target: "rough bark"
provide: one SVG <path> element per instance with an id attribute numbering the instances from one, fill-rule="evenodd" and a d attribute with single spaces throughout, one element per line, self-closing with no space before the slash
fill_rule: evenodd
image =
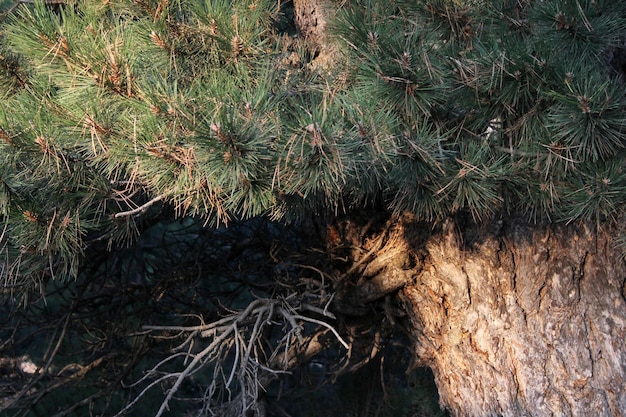
<path id="1" fill-rule="evenodd" d="M 329 0 L 294 0 L 294 16 L 299 35 L 314 49 L 318 48 L 324 44 L 326 39 L 326 25 L 329 18 L 330 4 Z"/>
<path id="2" fill-rule="evenodd" d="M 415 340 L 415 355 L 419 363 L 432 368 L 439 391 L 441 404 L 455 416 L 533 416 L 625 416 L 626 410 L 626 303 L 623 291 L 626 277 L 626 266 L 607 231 L 595 232 L 583 227 L 569 226 L 528 227 L 518 222 L 504 223 L 497 233 L 484 233 L 479 240 L 467 243 L 451 225 L 427 242 L 424 251 L 424 262 L 415 282 L 403 288 L 400 294 L 409 315 L 410 328 Z"/>
<path id="3" fill-rule="evenodd" d="M 335 59 L 336 48 L 332 45 L 328 37 L 326 28 L 328 23 L 332 18 L 336 7 L 331 0 L 294 0 L 294 17 L 299 37 L 303 39 L 316 58 L 312 62 L 313 66 L 329 70 L 333 66 Z"/>
<path id="4" fill-rule="evenodd" d="M 473 242 L 465 241 L 451 224 L 424 244 L 422 233 L 398 225 L 406 233 L 402 240 L 393 231 L 378 249 L 374 241 L 363 244 L 362 236 L 347 237 L 353 247 L 376 251 L 365 256 L 359 251 L 346 255 L 356 266 L 338 278 L 339 310 L 345 314 L 367 314 L 367 303 L 385 297 L 402 287 L 399 294 L 408 315 L 409 331 L 414 337 L 416 363 L 432 368 L 439 389 L 441 405 L 449 410 L 453 416 L 482 417 L 495 416 L 528 417 L 557 416 L 626 416 L 626 263 L 614 246 L 610 231 L 595 232 L 578 226 L 528 226 L 516 220 L 497 225 L 496 231 L 480 231 Z M 323 57 L 326 45 L 325 28 L 329 18 L 329 0 L 294 0 L 295 19 L 301 38 Z M 406 252 L 412 252 L 419 264 L 408 267 Z"/>

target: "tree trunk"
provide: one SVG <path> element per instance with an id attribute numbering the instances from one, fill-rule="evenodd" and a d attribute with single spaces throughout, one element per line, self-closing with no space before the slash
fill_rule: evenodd
<path id="1" fill-rule="evenodd" d="M 454 416 L 483 417 L 495 416 L 528 417 L 557 416 L 626 416 L 626 263 L 614 245 L 610 231 L 602 230 L 596 232 L 577 226 L 531 226 L 512 220 L 506 223 L 497 223 L 496 231 L 474 230 L 462 237 L 450 222 L 440 233 L 424 242 L 424 233 L 407 224 L 398 223 L 380 248 L 373 238 L 369 246 L 346 256 L 355 264 L 339 280 L 339 309 L 346 314 L 367 314 L 365 303 L 385 297 L 397 290 L 408 315 L 409 331 L 413 335 L 416 364 L 432 368 L 439 391 L 441 404 Z M 330 8 L 327 0 L 294 0 L 295 19 L 301 37 L 318 53 L 326 44 L 324 31 Z M 353 249 L 362 246 L 364 233 L 357 231 L 345 239 Z M 344 286 L 341 281 L 356 272 L 361 278 Z M 330 253 L 336 231 L 329 230 Z M 416 257 L 418 266 L 411 265 Z M 351 234 L 344 230 L 343 237 Z"/>
<path id="2" fill-rule="evenodd" d="M 331 9 L 329 0 L 294 0 L 294 16 L 299 35 L 314 49 L 322 47 L 326 40 L 326 25 L 329 18 Z"/>
<path id="3" fill-rule="evenodd" d="M 501 225 L 497 233 L 483 233 L 471 242 L 465 241 L 452 226 L 427 242 L 423 251 L 424 262 L 415 282 L 403 288 L 400 295 L 407 309 L 417 362 L 432 369 L 439 391 L 441 404 L 455 416 L 533 416 L 626 416 L 626 298 L 625 293 L 626 265 L 607 231 L 596 232 L 574 226 L 550 227 L 529 227 L 517 222 Z"/>
<path id="4" fill-rule="evenodd" d="M 331 0 L 294 0 L 294 17 L 299 37 L 303 39 L 315 57 L 311 63 L 313 67 L 328 70 L 332 68 L 336 58 L 336 48 L 330 41 L 327 35 L 326 26 L 334 14 L 336 7 Z"/>

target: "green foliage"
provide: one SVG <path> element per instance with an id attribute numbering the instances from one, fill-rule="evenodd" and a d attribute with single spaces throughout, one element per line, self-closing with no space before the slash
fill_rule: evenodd
<path id="1" fill-rule="evenodd" d="M 572 154 L 577 160 L 582 161 L 590 160 L 594 162 L 611 158 L 623 148 L 624 128 L 626 121 L 624 110 L 626 103 L 623 92 L 624 88 L 623 82 L 604 79 L 590 69 L 581 68 L 565 73 L 562 81 L 567 87 L 567 93 L 555 93 L 555 104 L 549 109 L 547 126 L 553 134 L 553 139 L 572 149 Z"/>
<path id="2" fill-rule="evenodd" d="M 380 15 L 368 4 L 360 8 L 355 7 L 347 10 L 343 21 L 338 25 L 337 32 L 355 55 L 354 60 L 360 63 L 355 86 L 371 92 L 373 100 L 377 100 L 383 106 L 394 110 L 410 123 L 417 118 L 429 115 L 432 109 L 444 102 L 450 86 L 446 82 L 446 74 L 441 61 L 443 57 L 438 50 L 443 42 L 439 33 L 426 24 L 419 25 L 409 19 L 387 14 Z"/>
<path id="3" fill-rule="evenodd" d="M 235 296 L 254 274 L 274 278 L 278 262 L 274 258 L 253 272 L 237 270 L 251 260 L 230 264 L 230 251 L 252 236 L 238 236 L 236 242 L 220 240 L 220 228 L 201 238 L 209 226 L 257 217 L 291 220 L 367 207 L 413 214 L 417 220 L 436 223 L 450 215 L 465 214 L 484 223 L 504 212 L 538 221 L 624 223 L 626 196 L 626 74 L 620 57 L 626 54 L 626 3 L 607 0 L 514 1 L 405 0 L 340 2 L 328 33 L 334 48 L 332 70 L 323 70 L 303 40 L 292 38 L 282 3 L 268 0 L 70 0 L 62 5 L 0 3 L 0 31 L 0 275 L 2 294 L 39 308 L 36 318 L 54 317 L 63 324 L 76 312 L 76 334 L 95 325 L 82 307 L 106 317 L 113 302 L 119 322 L 101 330 L 106 341 L 137 332 L 148 304 L 166 303 L 175 317 L 197 317 L 249 303 L 251 295 Z M 397 415 L 419 412 L 413 392 L 398 392 Z M 28 298 L 37 287 L 64 300 L 61 307 Z M 193 285 L 199 282 L 219 298 L 199 297 Z M 109 401 L 118 409 L 124 401 L 112 387 Z M 135 369 L 134 347 L 127 350 L 128 370 Z M 73 346 L 59 343 L 63 355 L 71 356 Z M 97 331 L 85 338 L 96 346 Z M 254 282 L 259 293 L 271 288 Z"/>
<path id="4" fill-rule="evenodd" d="M 307 213 L 325 213 L 366 205 L 381 205 L 397 212 L 412 211 L 420 220 L 437 221 L 456 212 L 468 211 L 476 221 L 484 221 L 504 210 L 536 219 L 618 221 L 622 216 L 624 143 L 626 129 L 623 64 L 614 60 L 624 45 L 626 14 L 621 1 L 508 2 L 435 0 L 380 2 L 369 0 L 342 3 L 330 28 L 339 48 L 333 72 L 313 69 L 307 49 L 278 30 L 281 10 L 274 1 L 135 2 L 86 0 L 53 9 L 40 2 L 18 6 L 2 23 L 0 131 L 0 208 L 6 230 L 3 236 L 4 257 L 13 268 L 8 281 L 18 286 L 49 277 L 75 276 L 91 240 L 107 240 L 111 246 L 130 242 L 139 230 L 137 217 L 158 215 L 160 206 L 172 206 L 177 216 L 197 216 L 212 223 L 267 214 L 280 219 Z"/>
<path id="5" fill-rule="evenodd" d="M 409 8 L 399 1 L 385 6 L 386 14 L 368 1 L 349 7 L 336 25 L 356 70 L 353 87 L 370 93 L 382 109 L 392 109 L 399 122 L 396 138 L 418 125 L 420 158 L 406 158 L 406 152 L 396 151 L 392 156 L 389 180 L 393 208 L 416 212 L 419 217 L 432 221 L 459 210 L 468 210 L 475 220 L 485 220 L 503 208 L 514 213 L 528 213 L 533 219 L 546 218 L 567 220 L 589 219 L 589 211 L 600 214 L 593 219 L 601 221 L 618 219 L 621 214 L 612 209 L 609 217 L 603 199 L 588 197 L 581 203 L 582 194 L 570 191 L 588 176 L 585 167 L 604 162 L 622 167 L 624 154 L 624 75 L 615 71 L 610 58 L 623 44 L 625 24 L 623 7 L 612 3 L 578 2 L 519 3 L 509 6 L 489 2 L 465 3 L 445 1 L 420 1 L 418 6 Z M 611 184 L 611 195 L 622 192 Z"/>

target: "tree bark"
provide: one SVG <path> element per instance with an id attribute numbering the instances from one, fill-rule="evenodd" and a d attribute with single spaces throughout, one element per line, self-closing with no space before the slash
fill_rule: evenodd
<path id="1" fill-rule="evenodd" d="M 396 227 L 404 233 L 403 240 L 393 231 L 385 238 L 387 242 L 365 262 L 371 248 L 363 245 L 362 232 L 347 238 L 351 246 L 363 249 L 347 256 L 355 265 L 339 278 L 339 311 L 349 315 L 367 314 L 366 303 L 388 296 L 397 290 L 408 317 L 409 332 L 413 337 L 416 364 L 432 368 L 439 391 L 441 404 L 456 417 L 531 417 L 556 416 L 579 417 L 596 416 L 617 417 L 626 415 L 626 264 L 619 250 L 615 248 L 610 230 L 593 231 L 582 226 L 527 225 L 517 219 L 495 224 L 497 230 L 477 230 L 471 225 L 463 237 L 450 221 L 439 234 L 424 241 L 424 233 L 405 221 Z M 323 49 L 330 2 L 326 0 L 294 0 L 295 19 L 300 35 L 315 52 Z M 408 252 L 419 264 L 408 268 Z M 358 282 L 346 280 L 351 274 L 360 275 Z"/>
<path id="2" fill-rule="evenodd" d="M 334 14 L 336 7 L 331 0 L 294 0 L 294 18 L 299 37 L 302 38 L 315 57 L 311 64 L 315 67 L 328 70 L 332 68 L 336 58 L 336 48 L 330 41 L 328 37 L 326 28 L 328 23 Z"/>
<path id="3" fill-rule="evenodd" d="M 294 17 L 299 36 L 301 37 L 314 49 L 322 47 L 326 40 L 326 25 L 329 18 L 331 9 L 329 0 L 294 0 Z"/>
<path id="4" fill-rule="evenodd" d="M 453 416 L 533 416 L 626 416 L 626 306 L 624 290 L 626 275 L 625 262 L 614 245 L 609 231 L 595 232 L 583 227 L 569 226 L 530 227 L 518 222 L 502 224 L 498 233 L 485 233 L 473 242 L 466 242 L 451 225 L 425 245 L 423 267 L 414 283 L 403 288 L 400 295 L 408 314 L 417 363 L 432 368 L 439 391 L 441 405 L 449 410 Z"/>

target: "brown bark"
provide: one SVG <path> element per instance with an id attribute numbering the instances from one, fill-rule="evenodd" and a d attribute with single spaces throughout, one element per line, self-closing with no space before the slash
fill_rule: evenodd
<path id="1" fill-rule="evenodd" d="M 336 48 L 329 41 L 326 28 L 328 23 L 332 18 L 336 7 L 331 0 L 294 0 L 294 17 L 299 37 L 305 41 L 308 47 L 315 56 L 312 65 L 319 68 L 328 69 L 332 68 L 335 58 Z"/>
<path id="2" fill-rule="evenodd" d="M 572 225 L 531 227 L 517 221 L 511 221 L 496 233 L 480 232 L 476 241 L 466 243 L 451 224 L 418 248 L 409 227 L 393 230 L 384 245 L 378 246 L 375 238 L 364 246 L 362 235 L 347 240 L 355 250 L 346 257 L 355 264 L 336 278 L 340 311 L 349 315 L 366 315 L 370 310 L 364 306 L 398 291 L 408 316 L 409 328 L 413 336 L 416 362 L 432 368 L 438 386 L 442 405 L 455 416 L 615 416 L 626 416 L 626 265 L 613 244 L 609 231 L 596 232 Z M 294 16 L 299 35 L 321 62 L 332 55 L 326 28 L 335 6 L 331 0 L 294 0 Z M 324 347 L 315 339 L 311 339 L 282 358 L 289 368 L 311 357 Z M 405 252 L 413 252 L 420 260 L 419 265 L 408 267 Z M 404 239 L 396 239 L 401 230 L 408 231 Z"/>
<path id="3" fill-rule="evenodd" d="M 500 235 L 488 234 L 472 244 L 463 241 L 453 227 L 430 239 L 426 246 L 423 267 L 415 283 L 405 287 L 401 293 L 415 340 L 415 354 L 419 363 L 433 369 L 442 404 L 454 416 L 612 416 L 626 416 L 626 304 L 623 292 L 626 268 L 607 231 L 596 233 L 583 227 L 529 227 L 512 221 Z"/>
<path id="4" fill-rule="evenodd" d="M 329 0 L 294 0 L 294 14 L 296 26 L 298 30 L 299 36 L 303 38 L 314 49 L 318 48 L 324 44 L 326 39 L 326 25 L 329 18 L 329 13 L 331 9 Z"/>
<path id="5" fill-rule="evenodd" d="M 387 228 L 386 242 L 377 249 L 375 239 L 366 243 L 359 229 L 351 236 L 348 229 L 341 233 L 350 247 L 361 249 L 340 256 L 355 264 L 337 278 L 338 310 L 347 315 L 364 315 L 371 311 L 365 304 L 387 296 L 397 290 L 408 315 L 409 332 L 413 335 L 416 363 L 433 369 L 442 404 L 455 417 L 462 417 L 626 416 L 626 263 L 613 243 L 610 230 L 596 232 L 579 226 L 531 226 L 512 220 L 491 232 L 478 230 L 473 242 L 464 241 L 451 222 L 443 231 L 424 242 L 424 233 L 401 221 L 395 231 Z M 324 32 L 327 23 L 330 2 L 326 0 L 294 0 L 296 23 L 300 33 L 312 50 L 322 54 L 327 42 Z M 417 264 L 410 267 L 406 253 L 411 253 Z M 332 243 L 335 239 L 330 232 L 327 240 Z M 405 233 L 400 240 L 397 233 Z"/>

